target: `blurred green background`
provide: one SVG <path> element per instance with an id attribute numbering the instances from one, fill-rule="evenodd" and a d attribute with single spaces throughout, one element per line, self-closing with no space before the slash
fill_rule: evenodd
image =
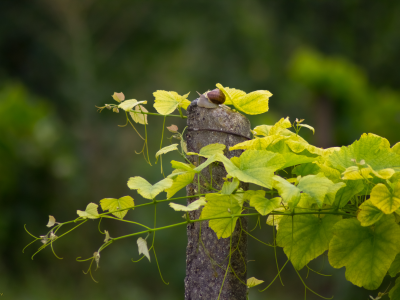
<path id="1" fill-rule="evenodd" d="M 110 94 L 123 91 L 128 99 L 148 100 L 152 111 L 153 92 L 159 89 L 177 91 L 180 95 L 191 91 L 190 100 L 196 99 L 196 91 L 202 92 L 214 88 L 216 83 L 246 91 L 266 89 L 273 93 L 268 113 L 250 118 L 252 126 L 274 123 L 282 117 L 303 118 L 316 129 L 316 134 L 304 133 L 310 142 L 322 147 L 349 145 L 364 132 L 371 132 L 388 138 L 392 145 L 400 140 L 400 76 L 397 63 L 400 59 L 400 1 L 331 0 L 327 1 L 262 1 L 250 0 L 190 1 L 21 0 L 0 2 L 0 291 L 5 299 L 183 299 L 186 243 L 185 228 L 177 228 L 157 234 L 156 247 L 163 275 L 169 285 L 162 283 L 155 263 L 143 260 L 135 264 L 130 261 L 138 258 L 136 239 L 128 239 L 114 244 L 102 252 L 100 267 L 94 274 L 98 284 L 82 272 L 89 264 L 76 262 L 75 257 L 90 257 L 105 238 L 97 232 L 97 222 L 91 222 L 55 243 L 55 251 L 64 260 L 57 260 L 48 248 L 31 260 L 31 256 L 39 246 L 39 242 L 21 252 L 31 238 L 24 230 L 23 224 L 36 236 L 47 233 L 48 214 L 60 221 L 74 220 L 77 208 L 83 210 L 87 204 L 108 197 L 134 196 L 136 203 L 146 202 L 126 186 L 128 177 L 140 175 L 153 183 L 162 178 L 159 164 L 150 167 L 136 151 L 140 151 L 143 144 L 131 127 L 117 127 L 125 122 L 123 114 L 114 114 L 107 110 L 99 115 L 94 107 L 113 102 Z M 335 276 L 326 277 L 311 273 L 305 282 L 317 292 L 336 299 L 366 299 L 377 294 L 355 287 L 344 279 L 344 268 L 337 270 L 330 268 L 326 256 L 311 263 L 313 269 Z M 250 240 L 248 277 L 254 276 L 268 283 L 276 276 L 273 249 Z M 304 287 L 294 271 L 289 266 L 283 273 L 284 288 L 277 280 L 266 292 L 251 291 L 249 299 L 304 299 Z M 149 116 L 150 155 L 153 159 L 161 139 L 162 118 Z M 181 221 L 181 213 L 174 213 L 167 205 L 159 206 L 158 221 L 159 226 Z M 102 226 L 114 237 L 134 231 L 139 227 L 104 222 Z M 152 225 L 153 209 L 138 209 L 128 213 L 130 219 Z M 272 229 L 263 224 L 263 230 L 253 231 L 263 241 L 272 242 Z M 166 172 L 170 171 L 168 160 L 180 158 L 170 153 L 163 159 Z M 185 121 L 167 118 L 167 125 L 176 124 L 183 130 Z M 391 281 L 387 277 L 380 290 L 384 291 Z M 169 143 L 170 133 L 165 132 L 164 145 Z M 320 299 L 308 291 L 306 299 Z M 279 250 L 280 266 L 286 259 Z"/>

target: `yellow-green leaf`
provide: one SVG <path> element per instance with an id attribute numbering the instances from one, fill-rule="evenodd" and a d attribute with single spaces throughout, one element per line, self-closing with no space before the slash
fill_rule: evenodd
<path id="1" fill-rule="evenodd" d="M 369 227 L 363 227 L 357 219 L 352 218 L 348 219 L 344 219 L 335 224 L 334 229 L 334 235 L 329 245 L 328 259 L 332 267 L 337 268 L 346 267 L 346 279 L 356 285 L 371 290 L 377 289 L 381 284 L 391 264 L 394 260 L 396 255 L 400 252 L 400 229 L 393 215 L 384 215 L 380 220 L 375 223 L 373 228 Z"/>
<path id="2" fill-rule="evenodd" d="M 112 198 L 105 198 L 99 201 L 103 211 L 109 210 L 107 211 L 111 212 L 115 216 L 121 219 L 123 219 L 127 213 L 129 208 L 133 209 L 134 203 L 134 201 L 132 197 L 128 196 L 125 196 L 118 199 Z M 123 211 L 118 211 L 121 210 Z"/>
<path id="3" fill-rule="evenodd" d="M 241 91 L 227 88 L 225 88 L 220 84 L 215 85 L 225 94 L 226 98 L 226 104 L 230 104 L 231 101 L 235 108 L 247 114 L 253 115 L 260 114 L 265 112 L 269 110 L 268 103 L 269 99 L 272 95 L 270 92 L 265 90 L 255 91 L 248 94 L 242 94 L 245 92 Z"/>
<path id="4" fill-rule="evenodd" d="M 184 173 L 180 175 L 173 179 L 173 182 L 171 186 L 165 190 L 167 193 L 167 197 L 168 199 L 172 197 L 174 194 L 180 190 L 185 187 L 193 181 L 195 174 L 194 172 L 187 172 L 189 173 Z"/>
<path id="5" fill-rule="evenodd" d="M 230 217 L 235 214 L 240 214 L 241 210 L 241 207 L 232 195 L 225 195 L 210 193 L 212 194 L 206 194 L 206 199 L 207 203 L 202 210 L 200 218 L 202 219 L 211 218 L 217 218 L 209 220 L 209 225 L 211 229 L 215 232 L 218 238 L 227 238 L 231 235 L 234 230 L 238 217 Z"/>
<path id="6" fill-rule="evenodd" d="M 178 144 L 172 144 L 163 148 L 158 151 L 157 152 L 155 157 L 157 158 L 159 156 L 175 150 L 178 150 Z"/>
<path id="7" fill-rule="evenodd" d="M 254 277 L 249 278 L 247 280 L 247 284 L 248 288 L 250 288 L 258 285 L 263 283 L 264 282 L 263 280 L 259 280 Z"/>
<path id="8" fill-rule="evenodd" d="M 200 197 L 199 199 L 194 201 L 187 206 L 182 205 L 174 203 L 172 202 L 168 205 L 176 211 L 192 211 L 196 210 L 202 206 L 203 206 L 208 202 L 206 202 L 204 197 Z"/>
<path id="9" fill-rule="evenodd" d="M 374 187 L 371 192 L 370 199 L 373 205 L 374 205 L 386 214 L 389 214 L 400 208 L 400 181 L 393 185 L 393 191 L 390 191 L 385 185 L 380 183 L 375 186 Z"/>
<path id="10" fill-rule="evenodd" d="M 254 207 L 260 214 L 264 216 L 268 214 L 280 206 L 280 201 L 281 203 L 282 199 L 283 198 L 277 197 L 270 199 L 257 195 L 255 195 L 251 197 L 250 201 L 250 205 Z"/>
<path id="11" fill-rule="evenodd" d="M 173 180 L 169 178 L 166 178 L 153 185 L 151 185 L 148 181 L 141 177 L 137 176 L 135 177 L 131 177 L 127 183 L 129 188 L 134 190 L 136 189 L 141 196 L 147 199 L 154 199 L 158 194 L 167 189 L 170 188 L 173 183 Z"/>
<path id="12" fill-rule="evenodd" d="M 384 214 L 382 211 L 372 204 L 371 200 L 367 200 L 359 207 L 360 211 L 357 215 L 357 219 L 361 222 L 361 226 L 370 226 L 377 222 Z"/>
<path id="13" fill-rule="evenodd" d="M 213 155 L 217 153 L 223 154 L 223 152 L 226 147 L 225 145 L 218 143 L 214 143 L 216 144 L 210 144 L 200 149 L 199 154 L 201 156 L 208 158 Z"/>
<path id="14" fill-rule="evenodd" d="M 138 106 L 135 106 L 134 110 L 133 110 L 129 112 L 133 121 L 140 124 L 148 124 L 147 119 L 147 115 L 142 113 L 143 112 L 148 112 L 148 111 L 145 107 L 141 105 L 136 105 Z"/>
<path id="15" fill-rule="evenodd" d="M 159 90 L 153 93 L 153 94 L 155 98 L 155 102 L 154 106 L 158 113 L 162 115 L 167 115 L 172 113 L 179 105 L 185 109 L 187 108 L 187 106 L 191 103 L 185 98 L 190 94 L 187 94 L 183 96 L 181 96 L 177 93 L 172 91 L 167 91 Z"/>
<path id="16" fill-rule="evenodd" d="M 132 100 L 127 100 L 118 105 L 118 107 L 124 109 L 125 111 L 129 111 L 134 107 L 140 104 L 147 104 L 147 101 L 138 101 L 134 99 L 130 99 Z"/>
<path id="17" fill-rule="evenodd" d="M 312 214 L 308 215 L 284 216 L 279 223 L 279 229 L 276 239 L 277 245 L 283 247 L 285 253 L 292 263 L 295 268 L 299 270 L 303 268 L 309 262 L 328 250 L 329 243 L 333 236 L 333 227 L 341 218 L 340 216 L 330 215 L 325 215 L 322 219 Z"/>
<path id="18" fill-rule="evenodd" d="M 270 136 L 279 134 L 282 130 L 292 127 L 292 125 L 289 119 L 289 117 L 285 118 L 282 118 L 275 124 L 269 129 L 268 135 Z"/>
<path id="19" fill-rule="evenodd" d="M 85 211 L 77 210 L 77 214 L 81 217 L 85 219 L 87 218 L 91 219 L 95 219 L 100 217 L 99 216 L 97 209 L 98 205 L 94 203 L 89 203 L 86 208 Z"/>

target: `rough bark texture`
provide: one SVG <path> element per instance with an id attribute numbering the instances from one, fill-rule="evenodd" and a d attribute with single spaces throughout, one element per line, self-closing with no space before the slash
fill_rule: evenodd
<path id="1" fill-rule="evenodd" d="M 185 287 L 185 300 L 217 300 L 228 264 L 230 244 L 230 238 L 218 239 L 215 233 L 208 225 L 208 221 L 191 223 L 187 227 L 188 244 L 187 249 Z M 194 100 L 188 109 L 188 130 L 186 135 L 188 151 L 198 153 L 201 148 L 209 144 L 218 143 L 225 144 L 227 148 L 250 138 L 250 122 L 246 117 L 224 106 L 213 109 L 198 107 Z M 236 274 L 242 282 L 246 282 L 247 236 L 240 231 L 240 221 L 243 228 L 247 230 L 247 222 L 246 218 L 240 218 L 237 223 L 232 238 L 232 251 L 231 264 Z M 246 300 L 247 287 L 236 278 L 234 272 L 228 271 L 222 290 L 220 299 L 229 300 Z M 213 187 L 220 190 L 223 184 L 226 173 L 222 164 L 216 165 L 212 166 Z M 198 194 L 197 176 L 193 183 L 187 186 L 187 196 Z M 242 150 L 230 151 L 226 150 L 225 155 L 229 158 L 240 155 Z M 198 219 L 201 213 L 201 209 L 190 213 L 190 219 Z M 211 183 L 209 169 L 205 168 L 201 174 Z M 190 156 L 191 162 L 197 165 L 198 156 Z M 201 189 L 199 193 L 208 193 L 207 189 Z M 242 188 L 247 189 L 248 184 L 241 184 Z M 190 198 L 187 203 L 192 202 L 198 198 Z M 200 183 L 203 187 L 204 183 L 200 176 Z M 200 163 L 205 162 L 202 157 Z M 201 240 L 199 239 L 201 231 Z"/>

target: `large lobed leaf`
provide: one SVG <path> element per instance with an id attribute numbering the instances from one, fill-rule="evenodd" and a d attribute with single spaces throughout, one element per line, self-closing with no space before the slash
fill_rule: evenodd
<path id="1" fill-rule="evenodd" d="M 285 253 L 291 261 L 294 267 L 299 270 L 303 268 L 308 262 L 322 254 L 328 249 L 329 243 L 333 236 L 333 227 L 337 222 L 341 220 L 341 216 L 329 215 L 325 215 L 322 219 L 311 214 L 307 215 L 286 216 L 282 217 L 279 223 L 279 228 L 276 240 L 278 245 L 279 246 L 283 247 Z"/>
<path id="2" fill-rule="evenodd" d="M 346 279 L 356 285 L 371 290 L 377 289 L 381 284 L 384 277 L 395 258 L 396 254 L 400 252 L 400 228 L 396 223 L 393 214 L 384 216 L 371 227 L 363 227 L 357 219 L 344 219 L 334 225 L 334 236 L 329 245 L 329 262 L 335 268 L 346 267 Z"/>

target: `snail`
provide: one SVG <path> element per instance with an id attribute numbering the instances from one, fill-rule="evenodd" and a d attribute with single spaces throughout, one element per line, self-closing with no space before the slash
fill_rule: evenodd
<path id="1" fill-rule="evenodd" d="M 225 101 L 225 95 L 222 91 L 218 89 L 214 89 L 214 90 L 207 92 L 203 94 L 198 93 L 200 97 L 197 102 L 198 107 L 211 108 L 217 108 L 221 103 L 222 105 Z"/>

